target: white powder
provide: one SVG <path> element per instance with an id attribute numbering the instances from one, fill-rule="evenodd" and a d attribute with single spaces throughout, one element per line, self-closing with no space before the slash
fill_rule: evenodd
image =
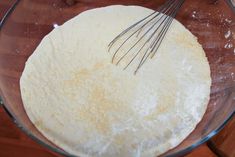
<path id="1" fill-rule="evenodd" d="M 224 35 L 226 39 L 230 37 L 231 35 L 231 31 L 229 30 L 224 34 L 226 35 Z"/>
<path id="2" fill-rule="evenodd" d="M 135 157 L 139 155 L 143 157 L 154 157 L 174 147 L 183 141 L 193 130 L 200 121 L 206 110 L 209 99 L 211 82 L 210 69 L 206 55 L 195 36 L 180 23 L 174 19 L 155 57 L 144 64 L 135 76 L 132 69 L 123 70 L 122 65 L 118 66 L 111 64 L 112 53 L 107 50 L 108 43 L 125 28 L 153 12 L 153 10 L 136 6 L 121 6 L 117 5 L 90 10 L 78 15 L 61 26 L 58 26 L 44 38 L 26 63 L 20 82 L 21 93 L 24 106 L 30 119 L 44 136 L 66 151 L 77 156 L 88 157 Z M 137 58 L 136 63 L 142 58 Z"/>
<path id="3" fill-rule="evenodd" d="M 224 48 L 229 49 L 230 49 L 234 46 L 233 45 L 232 43 L 226 43 L 224 46 Z"/>

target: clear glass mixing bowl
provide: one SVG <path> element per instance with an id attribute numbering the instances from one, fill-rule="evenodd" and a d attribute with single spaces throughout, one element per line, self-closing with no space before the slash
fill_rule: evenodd
<path id="1" fill-rule="evenodd" d="M 0 94 L 4 102 L 5 107 L 14 119 L 17 124 L 21 128 L 31 137 L 43 145 L 61 154 L 68 156 L 72 156 L 48 140 L 36 129 L 27 116 L 23 107 L 20 93 L 19 82 L 20 77 L 27 59 L 33 52 L 43 37 L 52 30 L 55 25 L 60 25 L 69 19 L 86 10 L 93 8 L 116 4 L 133 5 L 139 5 L 155 9 L 164 1 L 148 0 L 149 1 L 132 0 L 80 0 L 76 3 L 72 5 L 67 5 L 64 0 L 20 0 L 12 10 L 1 26 L 0 35 Z M 211 70 L 212 82 L 210 101 L 206 113 L 201 121 L 196 128 L 180 145 L 164 154 L 166 156 L 178 156 L 186 153 L 206 141 L 218 132 L 234 114 L 235 110 L 235 14 L 229 4 L 222 0 L 186 0 L 176 18 L 196 36 L 198 37 L 198 41 L 202 44 L 208 58 Z M 7 1 L 1 1 L 0 5 L 5 5 Z"/>

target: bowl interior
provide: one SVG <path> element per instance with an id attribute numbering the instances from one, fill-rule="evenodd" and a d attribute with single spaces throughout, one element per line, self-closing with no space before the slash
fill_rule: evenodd
<path id="1" fill-rule="evenodd" d="M 5 106 L 20 127 L 34 139 L 48 147 L 62 154 L 68 155 L 68 154 L 45 138 L 32 124 L 27 116 L 23 107 L 20 91 L 19 80 L 25 65 L 26 60 L 33 52 L 43 37 L 52 30 L 54 24 L 60 25 L 69 19 L 86 10 L 94 8 L 116 4 L 131 5 L 139 5 L 154 9 L 156 9 L 163 1 L 150 0 L 148 1 L 128 0 L 130 1 L 122 0 L 82 0 L 70 6 L 65 3 L 66 0 L 42 0 L 38 1 L 26 0 L 21 0 L 6 21 L 0 31 L 0 95 L 2 96 Z M 212 82 L 210 100 L 207 110 L 202 120 L 197 127 L 180 145 L 164 154 L 165 155 L 181 155 L 202 143 L 218 132 L 218 131 L 234 113 L 235 109 L 235 17 L 233 11 L 225 1 L 205 0 L 186 0 L 176 18 L 197 37 L 200 44 L 202 44 L 208 58 L 211 70 Z M 4 0 L 0 5 L 5 5 Z"/>

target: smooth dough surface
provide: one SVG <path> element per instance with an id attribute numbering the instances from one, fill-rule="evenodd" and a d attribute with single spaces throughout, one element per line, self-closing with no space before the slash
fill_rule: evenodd
<path id="1" fill-rule="evenodd" d="M 116 66 L 111 63 L 111 56 L 107 51 L 107 46 L 110 41 L 125 28 L 149 14 L 153 10 L 137 6 L 124 6 L 118 5 L 90 10 L 82 13 L 56 28 L 45 37 L 28 60 L 20 80 L 21 93 L 25 109 L 30 119 L 43 135 L 67 152 L 83 157 L 154 157 L 176 146 L 191 133 L 203 116 L 207 107 L 209 98 L 211 81 L 209 64 L 202 48 L 195 36 L 188 31 L 182 24 L 174 20 L 155 57 L 144 64 L 140 71 L 135 75 L 129 70 L 123 70 L 120 66 Z"/>

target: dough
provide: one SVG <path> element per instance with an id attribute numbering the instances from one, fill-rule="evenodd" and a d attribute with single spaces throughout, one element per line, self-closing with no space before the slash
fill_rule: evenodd
<path id="1" fill-rule="evenodd" d="M 73 18 L 46 35 L 34 52 L 27 61 L 20 82 L 21 91 L 24 107 L 30 119 L 43 135 L 67 152 L 83 157 L 154 157 L 176 146 L 190 134 L 202 118 L 206 110 L 209 98 L 211 81 L 209 64 L 202 48 L 195 36 L 188 31 L 182 24 L 174 20 L 155 57 L 144 64 L 135 76 L 131 69 L 123 70 L 121 65 L 117 66 L 111 63 L 112 54 L 108 53 L 108 43 L 125 28 L 149 14 L 153 10 L 137 6 L 127 6 L 115 5 L 86 11 Z"/>

